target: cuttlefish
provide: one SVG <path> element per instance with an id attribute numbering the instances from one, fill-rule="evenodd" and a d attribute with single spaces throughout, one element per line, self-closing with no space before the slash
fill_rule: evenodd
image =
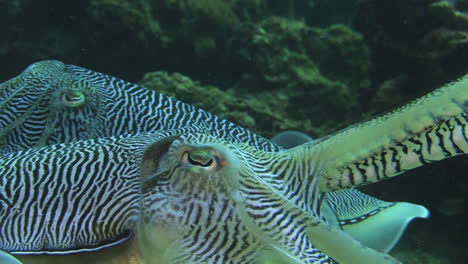
<path id="1" fill-rule="evenodd" d="M 19 76 L 0 84 L 0 153 L 7 152 L 60 143 L 72 142 L 78 140 L 150 132 L 167 129 L 174 129 L 187 126 L 202 126 L 210 130 L 213 135 L 235 142 L 247 142 L 265 150 L 280 150 L 280 148 L 265 138 L 201 109 L 156 92 L 111 76 L 96 72 L 72 65 L 67 65 L 59 61 L 42 61 L 33 64 L 26 68 Z"/>
<path id="2" fill-rule="evenodd" d="M 341 263 L 397 263 L 389 256 L 363 246 L 346 233 L 329 225 L 320 212 L 320 191 L 338 190 L 381 180 L 433 161 L 465 153 L 468 149 L 466 129 L 467 81 L 465 77 L 405 107 L 381 117 L 344 130 L 320 141 L 307 143 L 286 151 L 266 151 L 247 143 L 229 141 L 201 126 L 88 140 L 11 152 L 1 156 L 2 194 L 1 221 L 2 249 L 16 254 L 63 252 L 82 252 L 114 246 L 126 240 L 126 230 L 136 231 L 143 258 L 149 261 L 160 258 L 164 261 L 178 263 L 267 263 L 272 255 L 289 262 L 308 263 L 332 263 L 333 259 Z M 162 248 L 161 254 L 150 252 L 155 248 Z M 137 175 L 139 190 L 133 187 Z M 129 207 L 134 210 L 120 210 Z"/>
<path id="3" fill-rule="evenodd" d="M 41 61 L 30 66 L 18 76 L 0 85 L 0 131 L 3 141 L 0 145 L 0 151 L 5 153 L 17 150 L 79 140 L 156 131 L 189 126 L 205 127 L 210 133 L 230 142 L 239 142 L 248 143 L 261 150 L 270 151 L 280 151 L 281 147 L 252 132 L 200 109 L 131 83 L 106 75 L 56 61 Z M 325 214 L 328 222 L 332 222 L 349 232 L 369 246 L 387 253 L 398 240 L 409 221 L 416 217 L 428 217 L 427 209 L 408 203 L 388 203 L 363 194 L 356 190 L 343 190 L 339 192 L 332 192 L 325 196 L 323 204 Z M 284 142 L 273 142 L 282 145 Z M 357 228 L 363 225 L 367 228 Z"/>
<path id="4" fill-rule="evenodd" d="M 143 211 L 139 234 L 143 257 L 150 263 L 272 263 L 336 263 L 400 263 L 390 256 L 364 246 L 350 235 L 331 225 L 320 214 L 321 203 L 317 183 L 327 165 L 316 159 L 317 152 L 307 150 L 307 144 L 284 152 L 264 152 L 245 144 L 224 142 L 212 136 L 204 134 L 190 134 L 171 139 L 164 144 L 167 148 L 161 155 L 143 155 L 142 186 L 143 193 L 151 193 L 143 198 Z M 154 151 L 150 146 L 147 151 L 161 153 L 162 145 L 158 142 Z M 165 234 L 166 241 L 160 241 L 161 234 Z"/>
<path id="5" fill-rule="evenodd" d="M 468 139 L 466 129 L 467 85 L 466 78 L 454 89 L 451 97 L 446 91 L 440 90 L 386 116 L 349 129 L 316 143 L 311 142 L 283 152 L 263 152 L 249 146 L 235 143 L 223 143 L 211 136 L 201 135 L 183 136 L 173 141 L 166 152 L 153 161 L 151 156 L 143 160 L 142 184 L 144 193 L 148 190 L 155 193 L 142 203 L 144 212 L 140 236 L 144 237 L 143 254 L 148 259 L 160 259 L 162 255 L 146 248 L 154 249 L 161 245 L 156 237 L 165 231 L 172 240 L 167 243 L 162 258 L 164 263 L 242 263 L 270 261 L 272 255 L 277 259 L 284 259 L 284 263 L 331 263 L 335 260 L 341 263 L 398 263 L 395 259 L 364 246 L 346 233 L 328 224 L 321 216 L 318 202 L 319 188 L 333 190 L 355 186 L 395 176 L 404 171 L 441 158 L 464 153 L 468 150 Z M 378 132 L 385 128 L 385 123 L 408 129 L 406 139 L 390 146 L 385 143 L 378 147 L 382 153 L 375 153 L 351 164 L 342 165 L 343 156 L 327 149 L 338 142 L 342 143 L 353 138 L 359 139 L 359 132 L 367 130 Z M 437 120 L 437 108 L 443 97 L 448 103 L 443 108 L 454 113 L 443 121 L 439 119 L 438 125 L 428 125 L 428 119 Z M 424 121 L 425 128 L 422 133 L 415 133 L 416 125 L 411 126 L 410 120 Z M 428 118 L 422 109 L 429 106 L 431 110 Z M 239 251 L 237 246 L 239 240 L 245 241 Z M 390 134 L 395 137 L 404 138 L 402 134 Z M 346 171 L 337 176 L 341 168 Z M 238 229 L 229 228 L 230 223 Z M 381 143 L 389 140 L 382 138 Z M 232 250 L 225 252 L 226 247 Z"/>

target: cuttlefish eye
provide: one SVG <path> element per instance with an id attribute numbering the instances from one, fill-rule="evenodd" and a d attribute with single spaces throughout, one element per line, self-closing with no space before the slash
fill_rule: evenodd
<path id="1" fill-rule="evenodd" d="M 220 154 L 208 149 L 194 149 L 192 150 L 188 150 L 184 152 L 181 157 L 181 161 L 182 165 L 188 168 L 194 172 L 200 172 L 205 171 L 212 172 L 218 170 L 226 164 L 222 161 L 222 157 Z"/>
<path id="2" fill-rule="evenodd" d="M 63 92 L 61 99 L 62 101 L 66 106 L 72 107 L 76 107 L 82 105 L 85 101 L 85 96 L 83 92 L 79 91 L 68 90 Z"/>

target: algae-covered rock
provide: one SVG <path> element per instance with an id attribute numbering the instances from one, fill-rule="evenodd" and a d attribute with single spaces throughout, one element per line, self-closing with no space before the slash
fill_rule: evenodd
<path id="1" fill-rule="evenodd" d="M 133 81 L 140 77 L 142 72 L 157 68 L 184 71 L 200 78 L 205 77 L 204 71 L 217 71 L 223 73 L 214 62 L 225 57 L 225 51 L 232 32 L 244 21 L 253 21 L 266 16 L 268 8 L 264 0 L 164 0 L 158 1 L 142 0 L 138 1 L 120 0 L 92 0 L 67 2 L 55 0 L 50 1 L 45 4 L 39 1 L 25 0 L 0 1 L 0 25 L 2 29 L 2 37 L 0 41 L 0 64 L 0 78 L 4 80 L 11 77 L 25 67 L 33 62 L 46 59 L 57 59 L 108 73 Z"/>
<path id="2" fill-rule="evenodd" d="M 221 27 L 219 28 L 228 27 L 232 27 L 239 23 L 239 19 L 232 6 L 232 1 L 214 0 L 166 0 L 166 5 L 170 8 L 176 9 L 184 15 L 183 19 L 188 20 L 181 23 L 187 23 L 190 21 L 197 26 L 207 26 L 211 25 L 211 28 Z"/>
<path id="3" fill-rule="evenodd" d="M 246 65 L 252 74 L 245 77 L 253 79 L 272 94 L 280 91 L 288 96 L 288 112 L 293 119 L 300 120 L 309 120 L 314 126 L 326 131 L 334 130 L 356 119 L 359 113 L 359 92 L 369 87 L 368 75 L 369 59 L 369 52 L 361 35 L 344 25 L 334 25 L 324 29 L 307 27 L 303 22 L 279 17 L 271 17 L 258 24 L 248 23 L 244 25 L 236 37 L 236 49 L 242 64 Z"/>
<path id="4" fill-rule="evenodd" d="M 310 57 L 316 62 L 322 74 L 333 80 L 339 80 L 350 86 L 354 91 L 358 91 L 362 89 L 367 89 L 369 86 L 370 50 L 365 43 L 362 35 L 348 26 L 341 24 L 336 24 L 323 28 L 314 28 L 309 38 L 312 38 L 306 46 Z"/>
<path id="5" fill-rule="evenodd" d="M 463 1 L 409 0 L 397 0 L 395 1 L 359 1 L 358 12 L 354 22 L 355 27 L 364 34 L 366 43 L 372 48 L 372 74 L 373 84 L 377 89 L 369 90 L 370 103 L 368 103 L 370 110 L 379 112 L 387 109 L 397 104 L 401 104 L 412 98 L 419 96 L 444 83 L 452 80 L 468 71 L 468 31 L 468 16 L 462 9 Z M 391 100 L 384 101 L 380 100 L 385 97 L 380 93 L 389 93 L 388 82 L 397 83 L 392 93 L 401 95 L 402 100 L 397 103 Z M 380 98 L 373 101 L 372 98 Z"/>
<path id="6" fill-rule="evenodd" d="M 67 2 L 54 0 L 50 1 L 46 4 L 38 1 L 26 0 L 13 0 L 11 1 L 0 1 L 0 26 L 1 30 L 0 45 L 0 77 L 2 81 L 12 77 L 20 71 L 26 66 L 36 61 L 51 58 L 63 60 L 75 60 L 79 57 L 80 51 L 80 37 L 75 32 L 80 27 L 76 23 L 79 12 L 86 4 L 80 1 Z"/>
<path id="7" fill-rule="evenodd" d="M 220 32 L 224 31 L 229 32 L 239 24 L 239 19 L 228 1 L 218 0 L 166 0 L 165 3 L 168 9 L 179 17 L 178 22 L 167 26 L 172 29 L 167 32 L 173 39 L 191 42 L 194 53 L 200 57 L 205 57 L 213 54 L 218 47 L 218 39 Z"/>
<path id="8" fill-rule="evenodd" d="M 220 50 L 222 50 L 226 40 L 224 37 L 228 35 L 240 25 L 241 21 L 240 17 L 248 7 L 260 5 L 260 1 L 253 1 L 248 5 L 246 1 L 232 0 L 165 0 L 156 4 L 157 7 L 168 12 L 159 11 L 158 16 L 162 23 L 165 31 L 172 43 L 168 43 L 169 45 L 179 42 L 184 42 L 190 45 L 195 55 L 201 58 L 205 58 L 211 56 Z M 240 2 L 247 7 L 240 7 L 239 2 Z"/>
<path id="9" fill-rule="evenodd" d="M 99 28 L 100 31 L 106 33 L 106 37 L 114 36 L 116 41 L 112 46 L 116 47 L 123 46 L 123 48 L 149 47 L 161 34 L 161 30 L 157 20 L 152 16 L 152 7 L 148 1 L 128 1 L 106 0 L 90 0 L 89 4 L 87 8 L 87 12 L 92 20 L 91 23 Z M 120 38 L 122 41 L 118 41 Z"/>
<path id="10" fill-rule="evenodd" d="M 144 75 L 140 84 L 150 89 L 156 90 L 190 104 L 195 105 L 203 109 L 216 114 L 235 123 L 269 137 L 273 136 L 277 131 L 281 131 L 293 129 L 307 132 L 314 135 L 324 134 L 312 126 L 310 120 L 298 120 L 291 116 L 289 103 L 288 99 L 288 95 L 280 92 L 273 94 L 266 92 L 253 92 L 241 95 L 236 94 L 232 91 L 224 91 L 214 86 L 204 86 L 190 78 L 177 73 L 170 74 L 166 72 L 152 72 Z"/>

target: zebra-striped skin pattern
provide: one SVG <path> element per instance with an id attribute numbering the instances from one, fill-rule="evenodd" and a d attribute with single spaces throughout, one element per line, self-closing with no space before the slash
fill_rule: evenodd
<path id="1" fill-rule="evenodd" d="M 328 225 L 321 216 L 319 210 L 320 204 L 317 184 L 324 165 L 303 159 L 306 148 L 298 148 L 293 151 L 275 152 L 265 152 L 246 144 L 226 142 L 210 135 L 197 133 L 182 135 L 168 143 L 155 145 L 159 150 L 146 149 L 151 153 L 160 153 L 164 144 L 165 153 L 158 155 L 144 155 L 143 165 L 146 169 L 142 176 L 143 193 L 148 194 L 143 196 L 143 211 L 139 235 L 142 242 L 143 254 L 148 263 L 220 263 L 268 263 L 273 260 L 282 263 L 336 263 L 332 258 L 337 257 L 342 259 L 349 256 L 358 261 L 349 263 L 400 263 L 388 255 L 380 253 L 365 247 L 345 233 Z M 329 236 L 323 244 L 333 255 L 327 256 L 314 244 L 323 238 L 314 238 L 309 235 L 310 230 L 325 233 Z M 169 241 L 161 242 L 161 233 Z M 349 249 L 342 245 L 353 244 Z M 155 253 L 155 247 L 161 251 Z M 336 237 L 337 247 L 334 242 Z"/>
<path id="2" fill-rule="evenodd" d="M 162 263 L 261 263 L 262 254 L 266 249 L 281 248 L 276 254 L 285 257 L 289 255 L 301 263 L 334 263 L 332 259 L 315 248 L 306 236 L 305 226 L 322 221 L 317 211 L 318 206 L 317 191 L 313 182 L 320 173 L 319 168 L 307 168 L 309 164 L 277 153 L 262 152 L 251 146 L 221 141 L 217 138 L 203 134 L 182 135 L 173 142 L 161 160 L 150 162 L 157 165 L 151 171 L 150 175 L 143 180 L 144 192 L 151 194 L 145 195 L 141 236 L 145 236 L 155 230 L 159 236 L 164 229 L 170 238 L 174 240 Z M 184 159 L 198 151 L 205 152 L 213 163 L 209 169 L 201 163 L 191 163 Z M 143 247 L 155 248 L 155 246 L 146 244 L 154 239 L 142 238 L 146 242 Z M 300 184 L 294 184 L 302 179 L 307 187 L 302 189 Z M 144 256 L 156 262 L 153 256 Z M 298 172 L 309 171 L 307 176 Z M 149 249 L 147 254 L 152 255 Z M 270 183 L 276 184 L 275 188 Z M 305 177 L 294 177 L 298 175 Z"/>
<path id="3" fill-rule="evenodd" d="M 43 61 L 31 65 L 22 74 L 0 85 L 0 153 L 59 143 L 64 143 L 85 139 L 151 132 L 167 129 L 173 129 L 190 126 L 202 126 L 211 131 L 213 135 L 235 142 L 249 142 L 265 150 L 280 150 L 276 146 L 264 138 L 257 135 L 228 121 L 219 118 L 194 106 L 183 103 L 175 99 L 137 85 L 107 75 L 71 65 L 66 65 L 58 61 Z"/>
<path id="4" fill-rule="evenodd" d="M 264 138 L 195 107 L 155 92 L 113 77 L 56 61 L 43 61 L 30 66 L 19 76 L 1 85 L 0 90 L 0 144 L 0 153 L 37 146 L 66 142 L 83 139 L 132 134 L 191 126 L 202 127 L 213 135 L 231 142 L 245 142 L 265 151 L 277 151 L 281 149 Z M 330 163 L 324 177 L 319 181 L 320 191 L 329 191 L 356 186 L 388 178 L 431 161 L 467 152 L 465 144 L 440 146 L 438 151 L 443 153 L 423 157 L 424 152 L 418 150 L 418 137 L 437 126 L 437 136 L 421 138 L 426 146 L 419 144 L 421 148 L 438 148 L 433 146 L 441 138 L 456 135 L 452 140 L 464 141 L 458 138 L 466 133 L 464 127 L 468 101 L 468 74 L 455 82 L 447 85 L 416 101 L 379 118 L 351 127 L 324 139 L 311 148 L 321 152 L 320 159 Z M 446 126 L 455 129 L 447 134 L 443 130 Z M 404 152 L 410 148 L 409 154 Z"/>
<path id="5" fill-rule="evenodd" d="M 322 221 L 317 209 L 317 198 L 316 181 L 325 179 L 324 190 L 337 189 L 374 181 L 370 173 L 370 180 L 360 181 L 358 173 L 357 180 L 342 185 L 342 174 L 330 173 L 340 167 L 330 161 L 330 157 L 351 166 L 355 162 L 342 155 L 351 151 L 335 142 L 350 141 L 371 134 L 364 128 L 390 120 L 389 124 L 400 124 L 399 120 L 407 118 L 397 110 L 392 117 L 373 120 L 348 130 L 353 133 L 340 133 L 318 142 L 276 154 L 261 152 L 257 149 L 270 150 L 277 149 L 274 145 L 262 138 L 193 107 L 117 79 L 80 68 L 55 62 L 42 62 L 57 64 L 49 68 L 61 68 L 50 72 L 50 79 L 36 76 L 42 64 L 34 65 L 26 70 L 35 81 L 23 81 L 23 88 L 18 90 L 8 89 L 22 82 L 21 78 L 12 80 L 3 85 L 0 91 L 2 98 L 0 109 L 8 114 L 0 115 L 0 135 L 7 145 L 7 151 L 34 146 L 73 141 L 80 137 L 95 138 L 114 133 L 121 134 L 144 131 L 148 128 L 157 130 L 192 125 L 210 132 L 211 138 L 204 143 L 222 142 L 221 150 L 229 148 L 236 165 L 246 169 L 226 174 L 237 180 L 211 185 L 201 182 L 199 188 L 206 188 L 213 194 L 213 187 L 226 186 L 225 190 L 236 190 L 222 197 L 190 193 L 187 208 L 194 208 L 203 213 L 226 203 L 225 211 L 230 217 L 224 217 L 230 225 L 231 231 L 217 229 L 213 226 L 197 226 L 212 229 L 196 229 L 192 224 L 186 227 L 192 231 L 183 236 L 176 236 L 176 249 L 182 245 L 181 255 L 170 256 L 175 262 L 190 263 L 204 262 L 211 263 L 253 263 L 259 254 L 258 247 L 275 245 L 296 258 L 307 263 L 326 263 L 332 261 L 307 242 L 303 222 L 320 225 Z M 131 168 L 136 169 L 128 174 L 128 193 L 139 193 L 130 182 L 139 175 L 147 175 L 145 165 L 142 174 L 135 164 L 146 164 L 144 151 L 149 142 L 133 144 L 130 136 L 126 144 L 102 139 L 21 152 L 29 155 L 13 153 L 2 156 L 2 187 L 6 192 L 1 192 L 0 202 L 3 202 L 2 213 L 8 216 L 0 224 L 6 228 L 2 233 L 11 234 L 3 243 L 2 247 L 14 251 L 12 244 L 21 253 L 75 248 L 79 251 L 86 247 L 98 247 L 102 243 L 117 239 L 130 228 L 136 211 L 130 203 L 120 208 L 123 216 L 113 216 L 103 221 L 92 222 L 101 211 L 91 211 L 88 217 L 89 222 L 81 223 L 88 229 L 79 230 L 70 237 L 65 237 L 63 225 L 78 222 L 81 218 L 70 217 L 78 212 L 86 212 L 95 208 L 95 204 L 85 207 L 83 201 L 72 197 L 73 191 L 79 192 L 80 188 L 69 189 L 71 185 L 61 186 L 67 191 L 55 199 L 68 201 L 57 205 L 76 205 L 55 217 L 68 217 L 65 222 L 58 223 L 44 232 L 54 234 L 50 236 L 37 232 L 31 237 L 29 231 L 40 230 L 41 218 L 31 221 L 27 216 L 50 217 L 52 208 L 46 206 L 37 211 L 34 203 L 30 197 L 19 195 L 23 187 L 28 195 L 52 197 L 45 190 L 57 188 L 56 184 L 62 181 L 68 182 L 72 179 L 92 182 L 107 175 L 109 179 L 115 179 L 99 169 L 109 163 L 96 161 L 91 157 L 89 172 L 87 166 L 81 166 L 91 155 L 81 155 L 81 148 L 99 149 L 116 159 L 109 162 L 119 169 Z M 466 97 L 466 87 L 463 83 L 459 99 L 453 99 L 456 103 L 455 110 L 449 108 L 445 111 L 433 113 L 425 108 L 414 112 L 417 118 L 430 116 L 424 130 L 411 129 L 403 134 L 412 137 L 394 137 L 401 129 L 387 132 L 396 139 L 391 144 L 380 143 L 381 149 L 405 144 L 415 137 L 424 136 L 426 132 L 442 124 L 451 124 L 454 131 L 465 131 L 466 120 L 449 121 L 455 117 L 466 112 L 466 102 L 459 101 Z M 196 237 L 200 232 L 211 233 L 205 230 L 219 231 L 218 239 L 223 234 L 233 235 L 234 239 L 225 242 L 234 244 L 232 253 L 224 254 L 223 241 L 217 240 L 219 252 L 206 250 L 206 243 Z M 112 197 L 122 201 L 127 197 L 136 197 L 109 186 L 105 191 L 92 193 L 102 195 L 89 200 L 98 202 L 103 197 Z M 195 188 L 197 184 L 186 181 L 183 185 L 178 184 L 170 190 L 166 203 L 174 198 L 175 193 Z M 206 164 L 202 156 L 196 155 L 196 163 L 189 166 L 192 170 L 185 176 L 200 174 Z M 165 194 L 163 190 L 144 197 L 145 207 L 154 209 L 158 202 L 155 197 Z M 17 112 L 13 106 L 24 102 L 11 103 L 14 95 L 24 91 L 28 102 Z M 26 93 L 27 88 L 36 83 L 46 82 L 47 93 Z M 167 219 L 179 218 L 190 212 L 180 211 L 180 207 L 169 208 L 159 204 L 165 209 L 160 212 L 167 215 L 170 210 L 178 212 Z M 38 164 L 29 162 L 38 154 L 33 151 L 50 153 L 38 161 L 48 169 L 34 169 Z M 455 140 L 455 145 L 466 144 L 466 137 L 453 137 L 446 133 L 441 137 L 448 142 Z M 407 169 L 422 165 L 415 163 L 407 163 L 392 174 L 385 175 L 391 177 Z M 165 166 L 165 156 L 155 153 L 161 160 L 148 163 L 148 167 L 157 165 Z M 447 151 L 449 155 L 433 156 L 439 160 L 453 154 L 466 153 L 466 148 L 459 148 L 460 153 Z M 20 197 L 19 203 L 29 210 L 10 211 Z M 72 167 L 77 164 L 74 168 L 86 169 L 81 175 L 72 173 L 78 169 L 62 171 L 62 168 Z M 12 175 L 19 178 L 13 188 L 5 178 Z M 235 147 L 237 143 L 244 141 L 257 148 Z M 174 223 L 163 217 L 156 217 L 155 223 Z M 190 144 L 203 144 L 203 137 L 194 137 Z M 35 113 L 35 106 L 45 110 L 34 119 L 31 114 Z M 168 167 L 174 170 L 184 168 L 179 161 Z M 100 206 L 111 211 L 120 205 L 112 204 Z M 38 94 L 55 100 L 45 101 L 33 97 Z M 154 219 L 150 210 L 145 210 L 145 219 Z M 145 183 L 158 183 L 163 174 Z M 323 169 L 327 174 L 319 179 L 315 176 Z M 57 180 L 40 184 L 41 180 L 49 178 Z M 114 144 L 131 151 L 116 150 Z M 260 237 L 249 237 L 247 234 L 260 233 Z M 417 104 L 408 106 L 410 110 L 421 106 Z M 447 103 L 446 99 L 437 101 L 443 106 Z M 34 177 L 26 176 L 28 171 L 33 172 Z M 236 244 L 236 238 L 242 240 L 242 244 Z M 127 152 L 135 155 L 122 157 Z M 15 196 L 4 195 L 15 191 Z M 190 213 L 186 219 L 193 219 Z M 191 250 L 183 248 L 191 245 Z M 443 88 L 439 93 L 446 94 Z M 21 138 L 24 132 L 28 137 Z M 203 243 L 205 250 L 200 251 Z M 365 147 L 363 152 L 369 152 Z M 366 158 L 376 152 L 371 152 Z"/>
<path id="6" fill-rule="evenodd" d="M 282 152 L 263 152 L 250 145 L 223 141 L 213 136 L 199 133 L 197 129 L 187 128 L 133 136 L 127 136 L 62 144 L 2 155 L 1 167 L 3 175 L 12 175 L 12 179 L 2 181 L 2 207 L 0 218 L 1 235 L 0 247 L 17 254 L 82 252 L 116 244 L 126 231 L 134 231 L 138 222 L 142 227 L 142 241 L 151 241 L 141 246 L 153 248 L 154 239 L 144 239 L 145 235 L 156 229 L 158 240 L 162 236 L 158 230 L 169 231 L 170 246 L 165 256 L 167 263 L 257 263 L 265 257 L 264 251 L 273 251 L 277 255 L 286 256 L 302 263 L 333 263 L 332 259 L 316 249 L 305 231 L 309 225 L 321 227 L 324 223 L 318 211 L 319 206 L 316 185 L 322 167 L 303 159 L 305 148 Z M 142 194 L 139 190 L 138 175 L 142 177 Z M 153 256 L 143 255 L 151 262 Z M 143 206 L 140 210 L 140 196 Z"/>
<path id="7" fill-rule="evenodd" d="M 16 254 L 38 254 L 42 253 L 61 254 L 87 251 L 109 246 L 125 240 L 140 213 L 140 189 L 139 176 L 141 172 L 141 162 L 145 148 L 152 142 L 156 142 L 161 138 L 189 131 L 189 129 L 164 131 L 154 134 L 143 134 L 136 136 L 122 136 L 60 144 L 1 155 L 0 163 L 0 248 Z"/>
<path id="8" fill-rule="evenodd" d="M 16 254 L 59 253 L 82 252 L 113 245 L 124 240 L 122 234 L 134 230 L 140 215 L 140 199 L 139 174 L 143 177 L 143 221 L 152 231 L 154 223 L 172 227 L 176 235 L 175 239 L 176 245 L 184 249 L 169 259 L 175 263 L 256 263 L 261 250 L 269 245 L 265 240 L 254 233 L 239 213 L 239 207 L 246 208 L 243 201 L 245 191 L 256 196 L 255 177 L 252 173 L 274 178 L 273 182 L 293 182 L 293 164 L 305 164 L 273 153 L 261 152 L 249 145 L 236 145 L 205 134 L 194 133 L 199 129 L 186 129 L 162 131 L 155 134 L 113 137 L 47 146 L 3 155 L 0 164 L 2 178 L 0 206 L 0 248 Z M 274 240 L 306 263 L 332 263 L 331 259 L 313 247 L 299 228 L 297 220 L 281 226 L 283 232 L 299 229 Z M 314 210 L 316 206 L 314 194 L 302 190 L 298 184 L 291 187 L 280 186 L 283 194 L 291 200 Z M 196 160 L 182 159 L 184 154 L 198 149 L 204 152 L 209 151 L 209 161 L 215 162 L 215 167 L 206 169 L 202 156 L 192 156 Z M 275 164 L 274 160 L 286 167 L 277 169 L 278 174 L 273 174 L 262 165 Z M 272 202 L 270 210 L 276 215 L 281 214 L 281 204 Z M 254 214 L 259 200 L 253 197 L 251 204 L 249 214 Z M 271 225 L 280 219 L 272 218 L 261 222 Z M 306 199 L 301 204 L 298 199 Z M 319 216 L 311 211 L 310 215 Z M 303 218 L 297 214 L 293 217 Z"/>

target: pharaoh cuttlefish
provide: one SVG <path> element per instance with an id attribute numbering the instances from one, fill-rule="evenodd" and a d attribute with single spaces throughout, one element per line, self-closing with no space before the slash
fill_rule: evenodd
<path id="1" fill-rule="evenodd" d="M 367 201 L 366 208 L 353 216 L 357 219 L 374 219 L 382 212 L 393 218 L 392 210 L 416 209 L 399 226 L 404 226 L 410 217 L 427 216 L 425 209 L 415 205 L 386 203 L 366 196 L 354 190 L 323 195 L 322 192 L 341 190 L 385 179 L 430 162 L 466 153 L 468 149 L 466 126 L 468 117 L 468 75 L 410 104 L 379 118 L 348 128 L 328 137 L 285 150 L 268 140 L 202 110 L 154 92 L 112 77 L 55 61 L 45 61 L 30 66 L 24 73 L 0 86 L 0 131 L 3 153 L 0 157 L 0 249 L 5 251 L 0 257 L 7 263 L 18 263 L 8 251 L 26 263 L 69 263 L 87 261 L 91 263 L 127 263 L 143 261 L 154 263 L 336 263 L 399 263 L 395 259 L 370 247 L 387 252 L 398 235 L 385 235 L 385 244 L 379 246 L 375 236 L 366 241 L 370 233 L 354 228 L 344 228 L 340 221 L 351 215 L 352 209 L 344 216 L 337 213 Z M 357 236 L 368 248 L 350 235 Z"/>

